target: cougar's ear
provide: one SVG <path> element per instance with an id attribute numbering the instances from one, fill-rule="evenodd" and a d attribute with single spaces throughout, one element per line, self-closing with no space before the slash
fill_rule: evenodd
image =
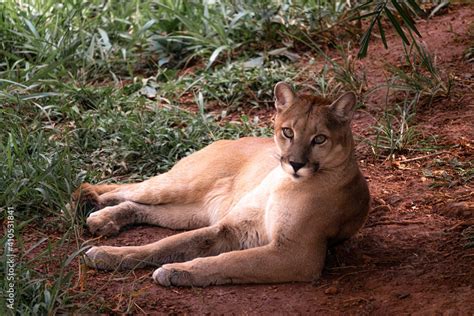
<path id="1" fill-rule="evenodd" d="M 354 113 L 357 99 L 355 94 L 352 92 L 347 92 L 341 96 L 329 106 L 330 109 L 334 115 L 339 121 L 343 122 L 347 122 L 352 120 Z"/>
<path id="2" fill-rule="evenodd" d="M 280 82 L 275 85 L 274 90 L 275 102 L 275 106 L 278 112 L 280 112 L 286 109 L 294 102 L 295 96 L 295 95 L 290 85 L 284 82 Z"/>

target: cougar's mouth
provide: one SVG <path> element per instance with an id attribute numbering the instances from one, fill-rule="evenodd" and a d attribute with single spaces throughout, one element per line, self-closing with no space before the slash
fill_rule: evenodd
<path id="1" fill-rule="evenodd" d="M 319 163 L 314 163 L 313 166 L 313 171 L 314 173 L 318 171 L 320 167 Z"/>
<path id="2" fill-rule="evenodd" d="M 290 173 L 295 180 L 301 180 L 299 179 L 310 177 L 316 173 L 320 168 L 320 167 L 319 163 L 314 163 L 298 170 L 299 171 L 293 172 L 295 171 L 291 172 Z"/>

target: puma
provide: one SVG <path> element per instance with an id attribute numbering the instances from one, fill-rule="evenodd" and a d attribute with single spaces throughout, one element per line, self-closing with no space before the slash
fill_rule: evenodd
<path id="1" fill-rule="evenodd" d="M 152 276 L 154 281 L 164 286 L 205 286 L 217 284 L 264 283 L 310 281 L 320 277 L 328 245 L 344 240 L 355 234 L 364 223 L 368 212 L 370 197 L 367 184 L 359 169 L 354 153 L 354 144 L 350 124 L 355 110 L 356 98 L 353 92 L 346 93 L 332 103 L 318 96 L 294 93 L 288 84 L 281 82 L 274 87 L 276 113 L 273 140 L 265 138 L 247 138 L 218 141 L 181 160 L 168 172 L 135 184 L 110 184 L 93 185 L 85 183 L 72 195 L 74 203 L 90 203 L 98 209 L 87 218 L 87 226 L 92 233 L 98 235 L 113 235 L 126 225 L 143 223 L 187 231 L 146 245 L 117 247 L 103 246 L 89 248 L 84 257 L 87 265 L 94 268 L 107 270 L 140 268 L 147 266 L 157 267 Z"/>

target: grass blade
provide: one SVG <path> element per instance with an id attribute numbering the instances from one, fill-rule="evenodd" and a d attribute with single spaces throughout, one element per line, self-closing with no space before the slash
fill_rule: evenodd
<path id="1" fill-rule="evenodd" d="M 409 29 L 410 28 L 413 32 L 414 30 L 415 34 L 421 37 L 421 34 L 420 34 L 415 26 L 415 22 L 407 12 L 398 4 L 397 0 L 391 0 L 392 3 L 402 18 L 405 22 Z"/>
<path id="2" fill-rule="evenodd" d="M 380 33 L 381 39 L 385 49 L 388 49 L 388 47 L 386 39 L 384 30 L 382 25 L 380 19 L 377 20 L 378 26 L 378 28 Z"/>
<path id="3" fill-rule="evenodd" d="M 206 70 L 209 69 L 216 60 L 221 52 L 228 48 L 228 46 L 224 45 L 223 45 L 214 50 L 209 59 L 209 61 L 206 67 Z"/>
<path id="4" fill-rule="evenodd" d="M 410 43 L 403 31 L 403 30 L 401 26 L 394 15 L 392 14 L 390 10 L 386 7 L 385 10 L 385 12 L 387 16 L 391 22 L 395 29 L 402 39 L 404 43 L 406 43 L 408 46 Z"/>

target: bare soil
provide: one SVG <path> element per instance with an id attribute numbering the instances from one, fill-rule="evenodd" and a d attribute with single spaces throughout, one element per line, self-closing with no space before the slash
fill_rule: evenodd
<path id="1" fill-rule="evenodd" d="M 431 52 L 437 56 L 437 63 L 444 75 L 454 78 L 455 84 L 450 97 L 436 100 L 430 106 L 417 110 L 417 128 L 423 137 L 436 136 L 436 145 L 446 148 L 425 153 L 410 152 L 393 160 L 376 159 L 364 142 L 358 142 L 357 151 L 361 167 L 368 180 L 373 200 L 372 210 L 364 228 L 352 239 L 328 251 L 326 266 L 321 278 L 311 283 L 264 285 L 215 286 L 207 288 L 163 288 L 151 282 L 152 269 L 144 269 L 132 272 L 100 272 L 76 266 L 78 286 L 70 291 L 76 294 L 83 292 L 96 293 L 78 301 L 78 307 L 82 305 L 105 312 L 118 312 L 181 314 L 268 314 L 272 313 L 319 314 L 419 314 L 474 315 L 474 248 L 465 248 L 464 233 L 474 226 L 473 182 L 464 180 L 460 172 L 451 162 L 456 160 L 473 169 L 474 115 L 474 66 L 463 57 L 467 49 L 473 42 L 474 6 L 453 6 L 444 14 L 425 21 L 419 21 L 417 26 Z M 369 56 L 357 65 L 368 73 L 368 86 L 372 87 L 385 81 L 384 62 L 401 63 L 402 50 L 400 40 L 395 34 L 388 34 L 389 50 L 385 50 L 380 41 L 371 42 Z M 95 245 L 138 245 L 158 240 L 177 232 L 157 227 L 137 226 L 123 232 L 119 236 L 94 241 Z M 384 108 L 385 101 L 378 95 L 369 100 L 368 108 L 358 113 L 353 124 L 357 140 L 361 140 L 373 134 L 371 127 Z M 30 239 L 31 244 L 42 236 L 37 230 Z M 50 271 L 46 264 L 38 269 Z M 92 237 L 85 232 L 84 241 Z"/>

